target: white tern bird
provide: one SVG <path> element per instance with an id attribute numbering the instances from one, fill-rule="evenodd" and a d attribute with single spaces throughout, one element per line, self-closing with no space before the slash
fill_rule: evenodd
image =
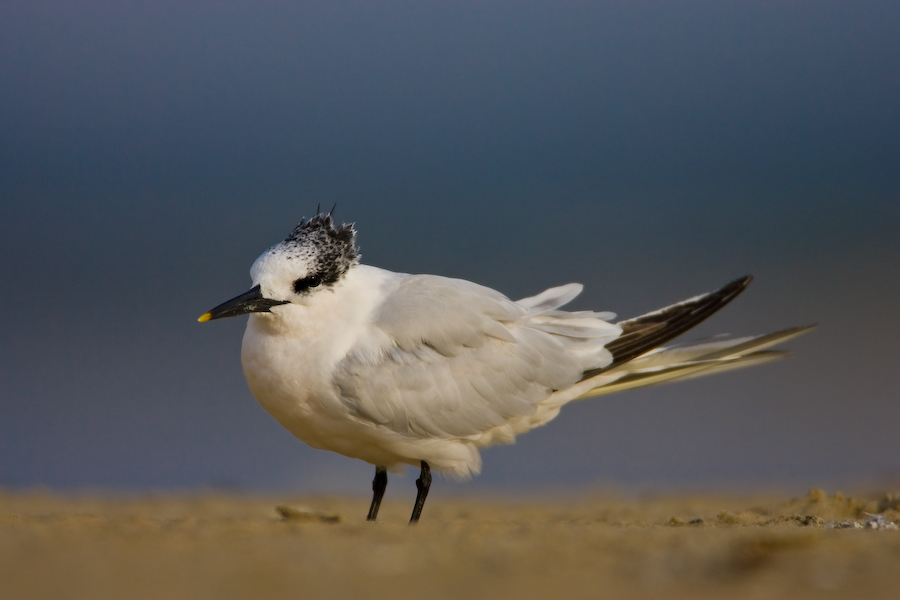
<path id="1" fill-rule="evenodd" d="M 242 365 L 249 387 L 263 408 L 299 439 L 311 446 L 363 460 L 376 466 L 369 520 L 375 520 L 387 482 L 387 471 L 401 470 L 406 463 L 421 468 L 411 523 L 418 522 L 431 481 L 431 469 L 464 479 L 481 472 L 480 448 L 514 441 L 516 436 L 551 421 L 565 403 L 578 399 L 770 361 L 789 354 L 764 349 L 805 332 L 812 327 L 800 327 L 760 336 L 666 347 L 662 345 L 709 317 L 741 293 L 752 279 L 748 275 L 719 289 L 635 318 L 614 322 L 614 313 L 559 310 L 582 291 L 582 285 L 573 283 L 548 289 L 535 296 L 515 301 L 492 289 L 464 280 L 431 275 L 402 274 L 360 264 L 353 225 L 335 225 L 329 212 L 300 223 L 284 240 L 264 252 L 251 266 L 252 289 L 200 316 L 199 321 L 250 314 L 242 346 Z"/>

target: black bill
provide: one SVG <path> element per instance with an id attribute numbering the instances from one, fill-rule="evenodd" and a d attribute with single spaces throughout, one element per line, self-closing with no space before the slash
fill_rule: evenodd
<path id="1" fill-rule="evenodd" d="M 290 302 L 267 299 L 262 296 L 261 290 L 259 284 L 245 293 L 223 303 L 212 309 L 198 318 L 198 322 L 204 322 L 215 319 L 238 316 L 245 314 L 259 312 L 270 312 L 271 307 L 289 303 Z"/>

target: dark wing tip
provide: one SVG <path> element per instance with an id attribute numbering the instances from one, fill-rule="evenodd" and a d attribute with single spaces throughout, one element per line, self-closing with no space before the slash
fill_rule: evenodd
<path id="1" fill-rule="evenodd" d="M 732 285 L 741 287 L 741 289 L 745 289 L 754 279 L 753 275 L 748 274 L 727 284 L 723 289 L 727 288 Z"/>
<path id="2" fill-rule="evenodd" d="M 583 379 L 589 378 L 627 362 L 665 343 L 692 328 L 719 310 L 744 291 L 753 278 L 750 274 L 730 282 L 719 289 L 647 314 L 619 322 L 624 332 L 620 337 L 605 346 L 613 354 L 613 362 L 605 367 L 588 371 L 584 375 Z"/>
<path id="3" fill-rule="evenodd" d="M 735 293 L 735 296 L 747 288 L 754 278 L 751 274 L 746 276 L 736 279 L 728 283 L 720 289 L 705 295 L 706 296 L 721 294 Z"/>

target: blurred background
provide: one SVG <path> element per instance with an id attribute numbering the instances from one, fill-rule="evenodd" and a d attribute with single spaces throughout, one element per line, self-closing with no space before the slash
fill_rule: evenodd
<path id="1" fill-rule="evenodd" d="M 900 480 L 900 377 L 897 360 L 900 247 L 900 2 L 687 1 L 522 2 L 155 2 L 8 0 L 0 4 L 0 282 L 0 487 L 129 490 L 218 488 L 257 491 L 368 494 L 373 469 L 365 463 L 310 449 L 292 437 L 256 404 L 242 377 L 239 354 L 245 318 L 199 325 L 196 316 L 249 288 L 249 264 L 320 204 L 357 228 L 364 262 L 397 271 L 433 273 L 470 279 L 518 298 L 574 280 L 587 286 L 572 308 L 614 311 L 625 318 L 707 291 L 750 272 L 757 280 L 742 297 L 684 339 L 723 333 L 755 334 L 818 321 L 818 330 L 787 345 L 797 356 L 772 365 L 568 405 L 554 422 L 519 438 L 517 445 L 486 450 L 482 477 L 469 484 L 439 483 L 443 494 L 592 488 L 675 489 L 765 487 L 793 490 Z M 410 476 L 387 495 L 416 493 Z"/>

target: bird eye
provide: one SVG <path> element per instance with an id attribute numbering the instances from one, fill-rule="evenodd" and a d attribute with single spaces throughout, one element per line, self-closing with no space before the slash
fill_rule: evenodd
<path id="1" fill-rule="evenodd" d="M 293 286 L 294 292 L 299 294 L 311 288 L 317 287 L 321 283 L 321 279 L 319 275 L 315 274 L 304 278 L 300 278 L 294 281 Z"/>

